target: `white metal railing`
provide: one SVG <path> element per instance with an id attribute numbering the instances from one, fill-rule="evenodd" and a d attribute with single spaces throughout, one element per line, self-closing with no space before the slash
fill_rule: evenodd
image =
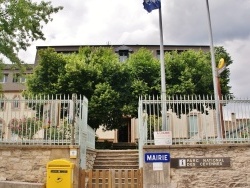
<path id="1" fill-rule="evenodd" d="M 150 98 L 140 99 L 139 106 L 139 114 L 140 138 L 143 138 L 143 144 L 154 144 L 154 131 L 162 131 L 162 124 L 161 126 L 162 119 L 161 112 L 163 103 L 167 108 L 167 130 L 172 132 L 172 140 L 173 144 L 211 144 L 220 142 L 227 143 L 243 143 L 250 142 L 250 100 L 234 99 L 224 97 L 223 99 L 219 101 L 220 107 L 220 125 L 221 135 L 218 135 L 216 120 L 215 100 L 211 97 L 189 96 L 180 97 L 174 96 L 175 97 L 170 97 L 165 101 L 161 101 L 160 98 Z"/>
<path id="2" fill-rule="evenodd" d="M 142 167 L 143 161 L 143 145 L 154 145 L 154 131 L 162 131 L 162 106 L 166 105 L 166 123 L 167 131 L 172 131 L 172 144 L 175 145 L 200 144 L 218 144 L 229 143 L 233 144 L 236 143 L 250 143 L 250 99 L 234 99 L 231 97 L 224 97 L 219 102 L 220 110 L 215 108 L 215 101 L 212 97 L 206 96 L 172 96 L 163 101 L 157 97 L 146 97 L 139 100 L 138 116 L 139 126 L 138 135 L 139 133 L 139 153 L 140 157 L 139 166 Z M 220 126 L 217 125 L 216 116 L 217 111 L 219 110 L 220 114 Z M 220 128 L 221 135 L 218 135 L 218 127 Z"/>
<path id="3" fill-rule="evenodd" d="M 88 148 L 93 149 L 95 149 L 95 138 L 96 136 L 95 131 L 92 127 L 88 126 L 87 127 L 87 133 L 88 131 L 87 138 L 87 144 Z"/>
<path id="4" fill-rule="evenodd" d="M 87 118 L 87 114 L 82 114 L 82 108 L 85 108 L 84 113 L 87 113 L 87 103 L 83 101 L 87 100 L 84 96 L 68 95 L 48 95 L 28 97 L 18 96 L 10 97 L 2 95 L 0 98 L 0 144 L 26 144 L 30 145 L 34 144 L 63 145 L 78 145 L 79 143 L 80 134 L 79 127 L 87 127 L 81 130 L 90 131 L 88 135 L 89 142 L 88 143 L 90 148 L 94 147 L 93 139 L 95 141 L 95 135 L 93 135 L 93 131 L 87 126 L 87 120 L 83 120 L 82 118 Z"/>

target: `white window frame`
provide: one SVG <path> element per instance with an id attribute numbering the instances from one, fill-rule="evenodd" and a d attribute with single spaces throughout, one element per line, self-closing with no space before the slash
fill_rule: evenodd
<path id="1" fill-rule="evenodd" d="M 20 83 L 20 81 L 21 75 L 18 73 L 13 73 L 13 77 L 12 82 L 15 83 Z"/>
<path id="2" fill-rule="evenodd" d="M 189 137 L 193 137 L 198 134 L 199 130 L 199 118 L 198 114 L 194 113 L 193 113 L 189 115 L 188 116 L 188 133 Z"/>
<path id="3" fill-rule="evenodd" d="M 0 83 L 7 83 L 8 78 L 9 74 L 5 73 L 4 75 L 3 73 L 3 76 L 1 80 L 0 79 Z"/>
<path id="4" fill-rule="evenodd" d="M 20 96 L 16 96 L 13 98 L 12 107 L 14 109 L 20 109 L 20 104 L 21 106 L 20 101 Z"/>

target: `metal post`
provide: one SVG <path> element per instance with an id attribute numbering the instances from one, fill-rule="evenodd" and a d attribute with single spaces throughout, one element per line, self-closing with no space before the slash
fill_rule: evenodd
<path id="1" fill-rule="evenodd" d="M 218 139 L 220 140 L 222 138 L 221 133 L 220 116 L 220 107 L 219 102 L 220 104 L 219 98 L 217 81 L 218 73 L 216 68 L 215 59 L 214 51 L 213 38 L 212 31 L 211 20 L 210 15 L 209 4 L 208 0 L 206 0 L 207 9 L 208 19 L 209 28 L 210 46 L 210 50 L 212 62 L 211 61 L 212 65 L 213 82 L 214 88 L 214 95 L 215 99 L 216 115 L 217 131 Z"/>
<path id="2" fill-rule="evenodd" d="M 76 94 L 74 94 L 72 95 L 73 105 L 73 116 L 71 130 L 71 145 L 74 145 L 75 143 L 75 118 L 76 112 L 75 114 L 76 106 L 75 108 L 76 104 Z"/>
<path id="3" fill-rule="evenodd" d="M 162 100 L 162 130 L 165 131 L 167 130 L 166 111 L 166 89 L 165 72 L 164 54 L 163 39 L 163 34 L 162 21 L 162 17 L 161 8 L 159 8 L 159 19 L 160 37 L 160 55 L 161 73 L 161 94 Z"/>
<path id="4" fill-rule="evenodd" d="M 222 105 L 223 104 L 219 103 L 220 117 L 220 121 L 221 129 L 222 133 L 221 134 L 222 138 L 225 138 L 225 130 L 224 123 L 223 112 L 222 114 L 223 110 Z M 221 89 L 220 78 L 218 74 L 217 80 L 218 92 L 220 102 L 222 100 L 222 96 Z"/>

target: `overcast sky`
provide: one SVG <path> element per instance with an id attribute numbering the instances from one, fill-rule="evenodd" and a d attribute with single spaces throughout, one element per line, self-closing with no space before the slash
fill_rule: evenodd
<path id="1" fill-rule="evenodd" d="M 20 57 L 28 63 L 33 63 L 35 59 L 36 46 L 57 45 L 84 45 L 123 44 L 139 44 L 143 45 L 160 44 L 159 33 L 159 15 L 157 9 L 148 14 L 142 4 L 143 0 L 51 0 L 53 5 L 58 6 L 64 6 L 63 10 L 53 16 L 54 20 L 45 26 L 43 31 L 47 40 L 34 42 L 30 48 L 25 52 L 20 52 Z M 215 46 L 223 46 L 231 56 L 233 63 L 230 67 L 230 86 L 232 86 L 231 92 L 237 97 L 250 97 L 250 62 L 249 58 L 250 52 L 250 0 L 209 0 L 213 34 L 213 41 Z M 164 45 L 210 45 L 206 4 L 206 0 L 162 0 L 162 17 L 164 37 Z"/>

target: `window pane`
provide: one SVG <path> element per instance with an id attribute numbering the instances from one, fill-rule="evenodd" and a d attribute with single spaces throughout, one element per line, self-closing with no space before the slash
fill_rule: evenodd
<path id="1" fill-rule="evenodd" d="M 167 123 L 166 121 L 167 125 L 167 130 L 168 130 L 172 131 L 170 130 L 171 126 L 171 123 L 170 118 L 171 117 L 167 116 Z"/>
<path id="2" fill-rule="evenodd" d="M 189 116 L 189 133 L 190 137 L 191 137 L 197 134 L 198 132 L 198 119 L 197 115 L 191 115 L 193 116 Z"/>
<path id="3" fill-rule="evenodd" d="M 21 83 L 25 83 L 26 82 L 26 78 L 24 74 L 23 76 L 20 77 L 20 81 Z"/>
<path id="4" fill-rule="evenodd" d="M 15 83 L 20 82 L 20 74 L 13 74 L 13 82 Z"/>
<path id="5" fill-rule="evenodd" d="M 127 50 L 119 50 L 118 55 L 119 53 L 119 58 L 120 62 L 124 62 L 129 56 L 129 51 Z"/>
<path id="6" fill-rule="evenodd" d="M 2 110 L 3 111 L 5 107 L 5 99 L 4 95 L 0 95 L 0 110 Z"/>
<path id="7" fill-rule="evenodd" d="M 0 120 L 0 139 L 3 139 L 4 135 L 4 129 L 3 122 L 4 121 Z"/>
<path id="8" fill-rule="evenodd" d="M 12 104 L 13 108 L 19 108 L 20 104 L 19 98 L 17 97 L 15 97 Z"/>
<path id="9" fill-rule="evenodd" d="M 8 74 L 4 74 L 0 81 L 2 83 L 6 83 L 8 78 Z"/>
<path id="10" fill-rule="evenodd" d="M 4 102 L 1 98 L 0 101 L 0 110 L 4 110 Z"/>

